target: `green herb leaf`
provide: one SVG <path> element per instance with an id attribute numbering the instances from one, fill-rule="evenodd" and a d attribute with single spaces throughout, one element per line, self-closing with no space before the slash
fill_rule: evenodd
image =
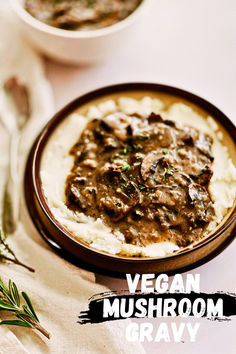
<path id="1" fill-rule="evenodd" d="M 173 170 L 167 169 L 166 172 L 167 175 L 173 175 Z"/>
<path id="2" fill-rule="evenodd" d="M 136 136 L 141 140 L 145 140 L 149 139 L 149 135 L 147 134 L 143 134 Z"/>
<path id="3" fill-rule="evenodd" d="M 126 145 L 126 146 L 121 152 L 121 154 L 127 154 L 127 153 L 132 151 L 132 146 L 128 145 Z"/>
<path id="4" fill-rule="evenodd" d="M 165 167 L 164 174 L 163 178 L 166 178 L 168 176 L 172 176 L 174 173 L 174 169 L 170 168 L 172 167 L 167 167 L 166 169 Z"/>
<path id="5" fill-rule="evenodd" d="M 169 152 L 169 150 L 165 148 L 165 149 L 162 150 L 163 154 L 168 154 Z"/>
<path id="6" fill-rule="evenodd" d="M 115 159 L 120 159 L 126 162 L 127 162 L 127 158 L 123 156 L 122 156 L 119 154 L 115 154 Z M 113 160 L 114 162 L 114 159 Z"/>
<path id="7" fill-rule="evenodd" d="M 24 313 L 22 314 L 17 314 L 16 317 L 23 321 L 25 323 L 31 326 L 32 329 L 33 327 L 31 323 L 30 320 L 33 322 L 34 322 L 34 319 L 33 319 L 29 316 Z M 27 315 L 27 319 L 26 317 Z"/>
<path id="8" fill-rule="evenodd" d="M 15 295 L 12 281 L 10 279 L 9 281 L 9 287 L 8 285 L 9 289 L 9 293 L 11 301 L 14 305 L 18 306 L 17 303 L 17 298 L 16 300 Z"/>
<path id="9" fill-rule="evenodd" d="M 138 185 L 139 190 L 142 191 L 146 189 L 146 187 L 142 185 Z"/>
<path id="10" fill-rule="evenodd" d="M 24 321 L 16 320 L 5 320 L 3 321 L 2 322 L 1 320 L 0 325 L 11 325 L 24 327 L 29 328 L 33 328 L 33 326 L 28 323 Z"/>
<path id="11" fill-rule="evenodd" d="M 7 291 L 6 287 L 5 287 L 3 282 L 2 281 L 0 277 L 0 292 L 1 290 L 4 294 L 8 292 Z"/>
<path id="12" fill-rule="evenodd" d="M 134 149 L 137 150 L 141 150 L 143 148 L 141 144 L 136 144 L 138 145 L 134 145 Z"/>
<path id="13" fill-rule="evenodd" d="M 17 313 L 17 314 L 16 316 L 20 318 L 22 317 L 20 316 L 24 316 L 27 315 L 27 317 L 31 318 L 34 322 L 35 320 L 35 318 L 30 311 L 27 306 L 23 305 L 22 307 L 24 311 L 25 312 L 21 312 Z"/>
<path id="14" fill-rule="evenodd" d="M 22 296 L 23 296 L 32 314 L 39 323 L 39 320 L 36 314 L 32 304 L 28 296 L 25 292 L 22 292 Z"/>
<path id="15" fill-rule="evenodd" d="M 0 310 L 4 310 L 9 311 L 15 310 L 15 307 L 12 305 L 4 301 L 0 300 Z"/>
<path id="16" fill-rule="evenodd" d="M 123 171 L 123 172 L 128 171 L 131 169 L 130 165 L 126 164 L 128 165 L 123 165 L 118 167 Z"/>
<path id="17" fill-rule="evenodd" d="M 2 293 L 9 302 L 11 302 L 11 298 L 10 297 L 7 289 L 4 285 L 1 279 L 0 280 L 0 292 L 2 292 Z M 1 293 L 0 295 L 0 300 L 1 298 Z"/>
<path id="18" fill-rule="evenodd" d="M 13 282 L 12 284 L 14 297 L 16 302 L 16 304 L 19 308 L 20 306 L 20 298 L 18 290 L 15 283 Z"/>

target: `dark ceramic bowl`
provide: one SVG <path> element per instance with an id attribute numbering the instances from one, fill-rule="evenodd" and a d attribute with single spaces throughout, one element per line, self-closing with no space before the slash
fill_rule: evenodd
<path id="1" fill-rule="evenodd" d="M 236 136 L 236 128 L 233 124 L 223 113 L 210 103 L 199 97 L 193 94 L 174 87 L 156 84 L 136 83 L 129 83 L 106 87 L 89 93 L 78 98 L 72 102 L 55 115 L 52 120 L 48 123 L 33 145 L 27 163 L 25 175 L 25 196 L 29 212 L 35 225 L 40 233 L 51 246 L 65 258 L 78 265 L 95 271 L 118 276 L 127 273 L 166 273 L 171 274 L 188 270 L 198 266 L 210 260 L 218 254 L 234 239 L 236 231 L 236 209 L 235 205 L 229 212 L 226 219 L 216 232 L 201 241 L 191 248 L 182 251 L 162 258 L 140 258 L 111 255 L 95 249 L 73 237 L 53 216 L 44 198 L 41 187 L 40 174 L 40 165 L 42 154 L 49 138 L 59 124 L 71 113 L 75 110 L 95 100 L 109 96 L 135 92 L 136 95 L 151 94 L 170 95 L 175 100 L 183 100 L 197 109 L 205 112 L 205 115 L 212 115 L 224 132 L 224 141 L 228 147 L 229 152 L 235 163 L 236 159 L 236 150 L 235 146 Z"/>

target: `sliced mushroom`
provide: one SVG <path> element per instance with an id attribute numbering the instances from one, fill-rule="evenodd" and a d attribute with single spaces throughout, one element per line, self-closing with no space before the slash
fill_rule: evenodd
<path id="1" fill-rule="evenodd" d="M 198 140 L 196 142 L 196 146 L 199 150 L 200 151 L 210 159 L 211 162 L 212 160 L 213 162 L 214 158 L 211 152 L 211 148 L 213 139 L 208 135 L 201 133 L 200 132 Z"/>
<path id="2" fill-rule="evenodd" d="M 100 127 L 104 130 L 109 133 L 112 132 L 113 128 L 111 124 L 110 126 L 104 119 L 102 120 L 100 120 Z"/>
<path id="3" fill-rule="evenodd" d="M 105 151 L 110 151 L 115 149 L 118 148 L 119 144 L 118 143 L 114 138 L 110 137 L 106 137 L 104 140 L 104 147 Z"/>
<path id="4" fill-rule="evenodd" d="M 131 182 L 129 182 L 123 186 L 122 189 L 124 193 L 128 198 L 128 199 L 127 203 L 133 207 L 137 205 L 137 204 L 142 202 L 142 195 L 137 187 L 135 183 Z"/>
<path id="5" fill-rule="evenodd" d="M 158 114 L 156 114 L 152 112 L 149 116 L 148 119 L 148 123 L 150 124 L 163 122 L 165 120 Z"/>
<path id="6" fill-rule="evenodd" d="M 143 158 L 141 166 L 141 175 L 143 180 L 146 181 L 155 171 L 155 169 L 159 160 L 163 158 L 163 153 L 154 151 L 149 153 Z"/>
<path id="7" fill-rule="evenodd" d="M 208 185 L 213 174 L 213 172 L 209 166 L 207 164 L 200 172 L 199 174 L 195 175 L 191 175 L 192 179 L 193 178 L 195 182 L 204 186 L 206 186 Z"/>
<path id="8" fill-rule="evenodd" d="M 124 203 L 121 199 L 114 197 L 107 196 L 105 197 L 100 199 L 98 203 L 100 209 L 105 211 L 105 212 L 112 220 L 116 222 L 124 218 L 128 213 L 131 209 L 131 206 L 128 205 Z"/>
<path id="9" fill-rule="evenodd" d="M 177 206 L 185 203 L 185 199 L 186 199 L 185 193 L 183 189 L 177 190 L 174 189 L 170 186 L 164 185 L 160 185 L 156 187 L 154 196 L 152 200 L 153 203 L 161 204 L 166 206 L 171 207 Z"/>
<path id="10" fill-rule="evenodd" d="M 160 204 L 166 205 L 171 207 L 174 206 L 175 206 L 175 201 L 173 197 L 172 190 L 170 186 L 158 186 L 158 187 L 156 190 L 153 198 L 153 202 Z"/>
<path id="11" fill-rule="evenodd" d="M 164 148 L 168 147 L 172 144 L 173 140 L 172 134 L 171 132 L 171 128 L 162 126 L 164 127 L 160 127 L 160 128 L 157 134 L 157 139 L 160 146 Z"/>
<path id="12" fill-rule="evenodd" d="M 167 119 L 165 120 L 165 124 L 175 128 L 178 128 L 178 125 L 175 121 Z"/>
<path id="13" fill-rule="evenodd" d="M 79 188 L 75 184 L 72 184 L 67 188 L 66 193 L 69 203 L 73 204 L 71 205 L 76 204 L 81 210 L 85 211 L 87 209 L 88 205 L 86 198 L 82 195 Z"/>
<path id="14" fill-rule="evenodd" d="M 137 221 L 141 220 L 144 215 L 144 213 L 140 210 L 135 210 L 133 211 L 131 216 L 132 220 Z"/>
<path id="15" fill-rule="evenodd" d="M 184 128 L 183 132 L 180 135 L 184 143 L 192 147 L 198 138 L 198 134 L 199 135 L 198 131 L 192 128 L 188 127 L 189 128 Z"/>
<path id="16" fill-rule="evenodd" d="M 205 202 L 209 201 L 209 196 L 207 191 L 205 187 L 199 184 L 192 184 L 194 183 L 190 184 L 188 188 L 188 192 L 191 202 L 195 203 L 200 202 Z"/>
<path id="17" fill-rule="evenodd" d="M 74 184 L 85 185 L 87 180 L 86 177 L 82 177 L 76 176 L 76 177 L 72 179 L 74 180 L 72 180 Z"/>

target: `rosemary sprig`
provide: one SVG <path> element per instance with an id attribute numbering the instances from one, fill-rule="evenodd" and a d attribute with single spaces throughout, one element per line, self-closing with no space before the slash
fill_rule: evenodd
<path id="1" fill-rule="evenodd" d="M 25 301 L 25 305 L 21 305 L 21 301 L 20 297 L 19 292 L 15 283 L 10 280 L 7 288 L 3 282 L 0 277 L 0 311 L 2 310 L 11 312 L 16 319 L 10 320 L 4 320 L 0 322 L 0 325 L 11 325 L 24 327 L 34 329 L 42 333 L 46 337 L 50 340 L 50 335 L 47 330 L 42 327 L 37 316 L 33 306 L 27 294 L 23 291 L 21 294 Z"/>
<path id="2" fill-rule="evenodd" d="M 4 231 L 5 229 L 5 234 L 11 234 L 15 231 L 16 227 L 16 225 L 14 221 L 13 211 L 12 200 L 7 187 L 6 187 L 4 192 L 3 199 L 3 203 L 2 222 L 2 226 Z"/>
<path id="3" fill-rule="evenodd" d="M 35 270 L 21 262 L 16 256 L 14 252 L 7 243 L 6 240 L 6 236 L 4 235 L 2 230 L 0 228 L 0 262 L 8 262 L 13 263 L 17 265 L 21 266 L 27 269 L 31 272 L 35 272 Z"/>

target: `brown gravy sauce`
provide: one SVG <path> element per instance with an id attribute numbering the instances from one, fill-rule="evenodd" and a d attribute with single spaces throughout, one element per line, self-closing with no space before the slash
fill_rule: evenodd
<path id="1" fill-rule="evenodd" d="M 63 29 L 72 30 L 88 30 L 106 27 L 114 24 L 128 17 L 140 4 L 142 0 L 25 0 L 25 9 L 35 18 L 51 26 Z"/>
<path id="2" fill-rule="evenodd" d="M 213 157 L 211 153 L 212 141 L 211 137 L 191 127 L 183 127 L 172 121 L 163 119 L 160 115 L 152 114 L 148 116 L 142 116 L 135 114 L 130 116 L 120 112 L 115 112 L 100 120 L 95 119 L 89 122 L 83 131 L 78 142 L 71 148 L 70 153 L 74 158 L 74 165 L 67 179 L 65 189 L 67 206 L 72 210 L 81 212 L 96 219 L 101 218 L 105 224 L 113 230 L 119 230 L 125 237 L 127 243 L 142 246 L 162 241 L 172 241 L 180 247 L 184 247 L 201 238 L 214 213 L 208 188 L 212 173 L 212 168 Z"/>

